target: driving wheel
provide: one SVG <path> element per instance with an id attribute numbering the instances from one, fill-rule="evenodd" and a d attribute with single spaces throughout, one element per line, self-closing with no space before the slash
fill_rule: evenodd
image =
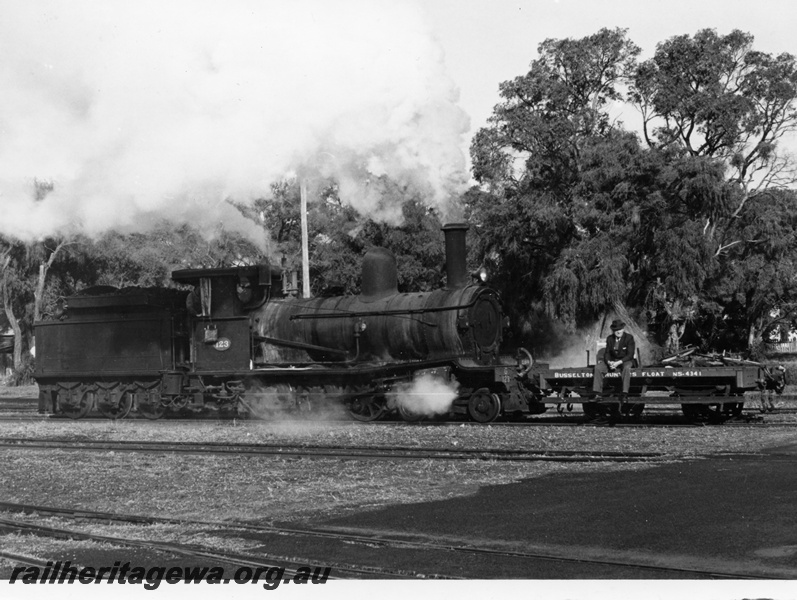
<path id="1" fill-rule="evenodd" d="M 471 420 L 481 423 L 488 423 L 493 421 L 500 415 L 501 409 L 501 401 L 498 395 L 490 392 L 487 388 L 481 388 L 473 393 L 468 401 L 468 414 Z"/>
<path id="2" fill-rule="evenodd" d="M 354 419 L 363 422 L 370 422 L 378 420 L 383 417 L 387 409 L 384 396 L 364 395 L 356 397 L 349 402 L 347 407 L 349 412 Z"/>

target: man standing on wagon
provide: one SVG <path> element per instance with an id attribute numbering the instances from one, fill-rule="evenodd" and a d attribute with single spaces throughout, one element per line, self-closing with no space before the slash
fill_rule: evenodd
<path id="1" fill-rule="evenodd" d="M 603 390 L 603 380 L 606 373 L 620 370 L 622 379 L 622 393 L 623 397 L 627 396 L 630 388 L 631 370 L 635 354 L 635 341 L 633 336 L 625 331 L 625 322 L 615 318 L 610 327 L 613 333 L 607 337 L 603 360 L 596 361 L 593 383 L 593 391 L 600 394 Z"/>

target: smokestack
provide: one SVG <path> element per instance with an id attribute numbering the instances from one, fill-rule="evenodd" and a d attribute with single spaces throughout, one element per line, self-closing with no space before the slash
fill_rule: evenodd
<path id="1" fill-rule="evenodd" d="M 442 229 L 445 236 L 447 288 L 452 289 L 462 287 L 468 284 L 469 279 L 466 267 L 466 233 L 469 228 L 468 224 L 460 223 L 445 224 Z"/>

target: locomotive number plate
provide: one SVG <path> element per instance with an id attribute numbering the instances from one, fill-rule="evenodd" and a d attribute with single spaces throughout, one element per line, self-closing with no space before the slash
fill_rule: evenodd
<path id="1" fill-rule="evenodd" d="M 222 337 L 217 340 L 213 346 L 214 349 L 218 351 L 225 351 L 231 348 L 231 341 L 227 338 Z"/>

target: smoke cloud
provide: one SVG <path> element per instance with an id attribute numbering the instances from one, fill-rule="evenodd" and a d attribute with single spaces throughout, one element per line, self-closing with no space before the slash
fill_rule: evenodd
<path id="1" fill-rule="evenodd" d="M 458 395 L 458 383 L 452 380 L 448 382 L 430 375 L 422 375 L 410 383 L 396 386 L 388 396 L 390 404 L 403 407 L 413 413 L 426 416 L 442 415 L 449 411 Z"/>
<path id="2" fill-rule="evenodd" d="M 401 211 L 384 191 L 384 176 L 444 211 L 467 181 L 461 144 L 470 122 L 458 105 L 458 91 L 444 71 L 444 56 L 418 4 L 383 0 L 230 0 L 226 2 L 128 0 L 39 0 L 32 2 L 0 0 L 0 212 L 0 232 L 31 240 L 55 232 L 79 231 L 92 235 L 114 228 L 140 229 L 162 217 L 214 229 L 223 221 L 227 229 L 250 230 L 256 240 L 263 236 L 225 200 L 243 202 L 268 195 L 270 184 L 287 176 L 336 179 L 343 200 L 377 219 L 396 221 Z M 52 182 L 53 190 L 37 200 L 36 182 Z"/>

